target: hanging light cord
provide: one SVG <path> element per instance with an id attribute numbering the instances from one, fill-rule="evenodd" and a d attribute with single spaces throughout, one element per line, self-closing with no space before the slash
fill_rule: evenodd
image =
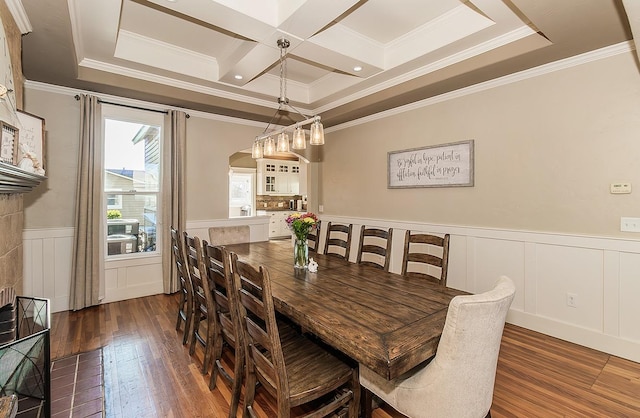
<path id="1" fill-rule="evenodd" d="M 287 75 L 286 52 L 287 48 L 291 45 L 287 39 L 283 38 L 277 41 L 280 51 L 280 56 L 279 60 L 280 68 L 280 94 L 278 101 L 279 106 L 262 133 L 264 136 L 276 118 L 279 120 L 281 111 L 286 105 L 305 119 L 309 119 L 311 117 L 304 114 L 289 103 L 289 99 L 287 97 L 287 88 L 286 79 Z"/>

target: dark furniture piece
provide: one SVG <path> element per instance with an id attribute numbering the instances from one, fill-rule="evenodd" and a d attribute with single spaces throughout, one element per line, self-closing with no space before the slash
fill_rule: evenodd
<path id="1" fill-rule="evenodd" d="M 319 219 L 316 224 L 316 226 L 315 230 L 309 233 L 307 237 L 309 251 L 312 252 L 317 253 L 319 249 L 319 241 L 321 229 L 321 222 Z"/>
<path id="2" fill-rule="evenodd" d="M 293 408 L 304 405 L 304 417 L 321 417 L 347 409 L 349 418 L 357 418 L 360 406 L 360 385 L 358 379 L 357 365 L 351 367 L 311 339 L 300 333 L 294 327 L 278 325 L 272 294 L 271 281 L 267 267 L 261 266 L 257 269 L 247 263 L 238 260 L 237 255 L 232 253 L 232 267 L 235 282 L 234 291 L 238 292 L 241 310 L 239 315 L 243 318 L 243 333 L 247 352 L 245 405 L 244 416 L 255 416 L 253 405 L 257 383 L 277 400 L 277 417 L 282 418 L 289 417 Z"/>
<path id="3" fill-rule="evenodd" d="M 215 331 L 212 357 L 213 367 L 209 385 L 209 389 L 215 389 L 218 375 L 222 377 L 230 385 L 232 397 L 230 403 L 229 417 L 236 417 L 241 391 L 244 373 L 245 356 L 240 319 L 237 313 L 237 302 L 235 293 L 231 291 L 233 284 L 229 254 L 223 247 L 209 245 L 208 241 L 203 241 L 203 271 L 207 277 L 214 301 L 214 310 Z M 222 360 L 223 349 L 231 352 L 234 358 L 233 376 L 225 369 Z"/>
<path id="4" fill-rule="evenodd" d="M 183 321 L 184 322 L 183 345 L 187 344 L 191 331 L 191 327 L 193 319 L 193 291 L 186 265 L 184 257 L 184 253 L 180 237 L 180 233 L 172 227 L 171 230 L 172 250 L 174 261 L 176 265 L 176 273 L 180 288 L 180 299 L 178 307 L 176 326 L 178 332 Z"/>
<path id="5" fill-rule="evenodd" d="M 207 374 L 212 357 L 215 329 L 215 310 L 213 298 L 209 283 L 203 270 L 202 257 L 202 248 L 200 240 L 197 236 L 190 236 L 185 230 L 184 234 L 186 263 L 189 276 L 193 290 L 193 321 L 189 351 L 192 356 L 195 351 L 196 342 L 202 344 L 204 351 L 202 370 L 203 374 Z M 204 326 L 205 330 L 201 330 Z"/>
<path id="6" fill-rule="evenodd" d="M 293 268 L 290 241 L 271 241 L 239 245 L 226 246 L 227 250 L 236 252 L 240 260 L 256 265 L 265 265 L 269 269 L 275 306 L 276 310 L 292 319 L 304 329 L 314 334 L 328 344 L 387 379 L 395 378 L 433 356 L 442 332 L 449 302 L 455 296 L 465 292 L 437 285 L 421 279 L 403 276 L 367 266 L 348 262 L 338 258 L 317 254 L 318 273 L 298 272 Z"/>
<path id="7" fill-rule="evenodd" d="M 449 247 L 450 235 L 446 234 L 442 237 L 429 234 L 413 234 L 407 229 L 405 239 L 404 252 L 402 270 L 402 275 L 422 278 L 446 287 L 447 278 Z M 434 274 L 429 270 L 434 268 L 438 271 Z M 433 254 L 434 250 L 440 254 Z"/>
<path id="8" fill-rule="evenodd" d="M 50 356 L 50 313 L 49 300 L 39 298 L 16 296 L 5 298 L 5 289 L 3 289 L 0 299 L 5 299 L 0 307 L 0 322 L 5 326 L 13 327 L 13 341 L 4 341 L 0 346 L 0 396 L 18 395 L 18 411 L 22 403 L 29 406 L 43 417 L 51 417 L 50 372 L 51 367 Z M 5 305 L 6 299 L 14 299 L 11 303 Z"/>
<path id="9" fill-rule="evenodd" d="M 374 267 L 389 271 L 389 267 L 391 251 L 393 227 L 386 230 L 378 228 L 366 228 L 364 224 L 361 229 L 358 254 L 356 263 L 365 264 Z M 365 258 L 363 260 L 363 254 Z"/>
<path id="10" fill-rule="evenodd" d="M 352 232 L 352 224 L 347 225 L 337 224 L 332 224 L 330 221 L 327 226 L 327 231 L 325 239 L 325 243 L 324 254 L 342 258 L 347 261 L 349 260 Z"/>

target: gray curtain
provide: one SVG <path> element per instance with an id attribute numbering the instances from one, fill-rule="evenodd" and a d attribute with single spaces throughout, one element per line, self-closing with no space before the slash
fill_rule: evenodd
<path id="1" fill-rule="evenodd" d="M 172 110 L 168 112 L 167 122 L 169 135 L 165 135 L 165 151 L 170 149 L 170 152 L 164 152 L 163 188 L 164 200 L 162 215 L 162 229 L 157 232 L 162 234 L 163 274 L 163 285 L 165 293 L 173 293 L 179 290 L 179 284 L 177 278 L 176 266 L 172 258 L 170 228 L 172 226 L 182 233 L 185 229 L 186 224 L 184 211 L 185 193 L 186 132 L 186 112 Z"/>
<path id="2" fill-rule="evenodd" d="M 80 143 L 77 180 L 78 188 L 76 200 L 75 223 L 75 238 L 73 250 L 70 303 L 72 309 L 77 310 L 99 304 L 100 286 L 104 269 L 102 253 L 103 249 L 102 212 L 102 142 L 100 138 L 101 126 L 100 106 L 97 97 L 84 94 L 80 98 L 81 109 Z"/>

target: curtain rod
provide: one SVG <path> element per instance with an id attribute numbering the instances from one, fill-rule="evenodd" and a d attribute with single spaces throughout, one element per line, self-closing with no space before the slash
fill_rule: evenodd
<path id="1" fill-rule="evenodd" d="M 153 109 L 141 107 L 138 106 L 119 103 L 111 102 L 100 99 L 98 99 L 99 104 L 100 103 L 114 105 L 129 108 L 140 110 L 156 112 L 159 113 L 168 114 L 168 111 L 164 110 Z M 80 100 L 80 95 L 76 95 L 74 96 L 76 100 Z M 186 118 L 190 118 L 190 114 L 186 114 Z"/>

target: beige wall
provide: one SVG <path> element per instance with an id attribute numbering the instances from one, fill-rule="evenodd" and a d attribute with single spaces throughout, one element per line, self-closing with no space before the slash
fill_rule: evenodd
<path id="1" fill-rule="evenodd" d="M 31 88 L 26 88 L 25 93 L 25 109 L 29 112 L 45 118 L 47 141 L 47 179 L 30 194 L 25 195 L 25 229 L 74 227 L 74 214 L 79 143 L 79 101 L 75 100 L 72 94 L 64 94 Z M 207 119 L 191 115 L 187 122 L 187 155 L 186 192 L 187 220 L 219 219 L 228 217 L 228 182 L 229 156 L 236 152 L 250 147 L 260 128 L 245 126 Z"/>
<path id="2" fill-rule="evenodd" d="M 45 91 L 25 88 L 25 110 L 31 113 L 44 118 L 46 127 L 46 161 L 47 179 L 30 193 L 25 195 L 24 207 L 25 211 L 25 228 L 57 228 L 74 226 L 74 219 L 79 142 L 79 127 L 80 103 L 70 94 L 61 94 Z"/>
<path id="3" fill-rule="evenodd" d="M 186 191 L 187 221 L 228 218 L 229 211 L 228 202 L 228 187 L 229 157 L 236 152 L 251 147 L 255 136 L 261 132 L 259 128 L 240 125 L 196 117 L 191 117 L 187 123 L 188 128 L 186 184 Z"/>
<path id="4" fill-rule="evenodd" d="M 633 55 L 628 53 L 510 84 L 327 134 L 322 172 L 321 203 L 326 214 L 432 223 L 636 238 L 640 235 L 619 232 L 620 216 L 640 217 L 640 78 Z M 475 187 L 442 188 L 387 189 L 386 152 L 469 139 L 475 139 Z M 630 181 L 635 189 L 629 196 L 609 194 L 609 183 Z"/>

